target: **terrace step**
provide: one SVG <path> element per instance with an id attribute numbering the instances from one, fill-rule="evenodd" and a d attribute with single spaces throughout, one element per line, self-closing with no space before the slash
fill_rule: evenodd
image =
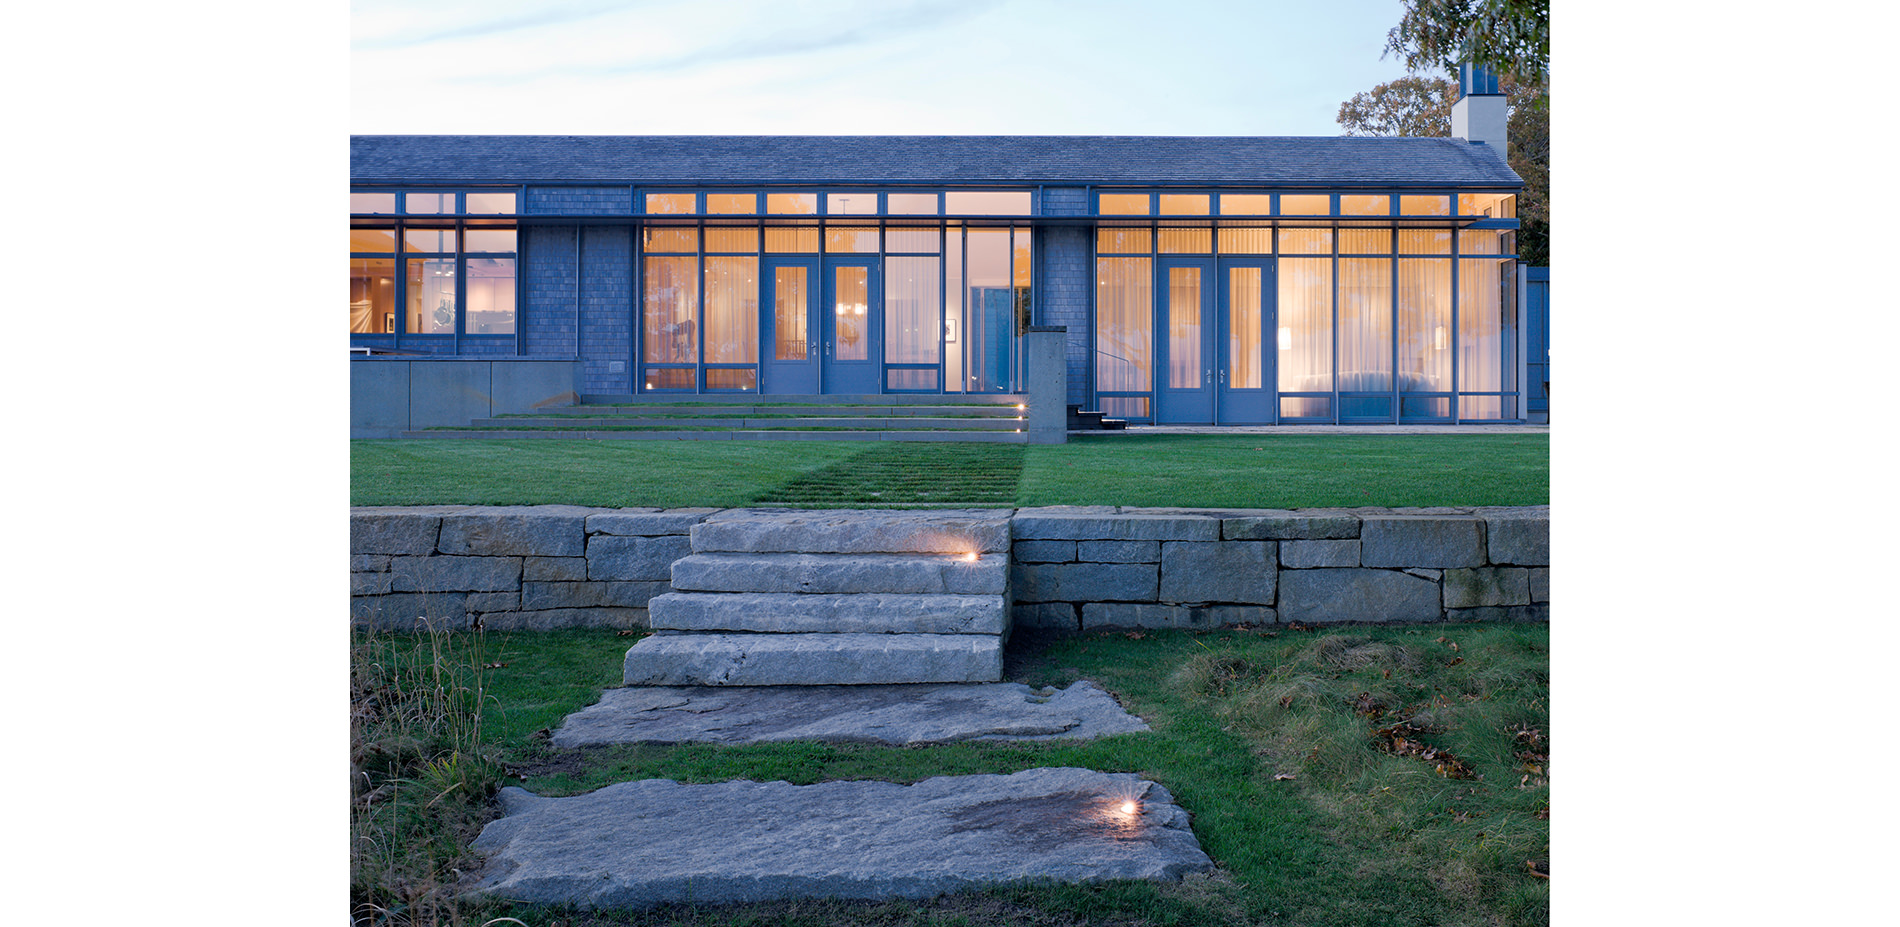
<path id="1" fill-rule="evenodd" d="M 692 527 L 690 555 L 672 562 L 670 591 L 647 603 L 653 635 L 628 650 L 623 674 L 628 685 L 839 685 L 1000 681 L 1002 646 L 1009 629 L 1009 519 L 999 511 L 974 510 L 850 512 L 743 510 L 719 514 Z"/>
<path id="2" fill-rule="evenodd" d="M 959 555 L 883 554 L 722 553 L 695 553 L 672 564 L 672 588 L 679 592 L 770 592 L 820 594 L 886 593 L 909 594 L 1004 595 L 1009 573 L 1007 556 L 991 554 L 970 562 Z"/>
<path id="3" fill-rule="evenodd" d="M 648 604 L 649 625 L 656 630 L 781 633 L 1004 634 L 1009 618 L 1000 595 L 807 594 L 773 593 L 668 593 L 653 598 Z"/>
<path id="4" fill-rule="evenodd" d="M 468 426 L 403 431 L 404 438 L 550 438 L 581 440 L 831 440 L 1027 442 L 1024 397 L 1012 394 L 903 394 L 884 396 L 763 396 L 751 393 L 725 395 L 587 396 L 578 404 L 476 419 Z"/>
<path id="5" fill-rule="evenodd" d="M 627 685 L 700 686 L 765 685 L 856 685 L 953 682 L 994 682 L 1002 675 L 1002 637 L 995 635 L 904 633 L 766 633 L 702 634 L 658 633 L 643 640 L 628 651 L 622 672 Z"/>

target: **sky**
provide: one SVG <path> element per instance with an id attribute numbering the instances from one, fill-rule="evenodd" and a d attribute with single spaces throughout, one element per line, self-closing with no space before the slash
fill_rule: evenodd
<path id="1" fill-rule="evenodd" d="M 1407 73 L 1395 58 L 1382 56 L 1383 39 L 1403 13 L 1399 0 L 1174 0 L 628 0 L 562 0 L 533 6 L 502 0 L 372 0 L 351 5 L 349 130 L 356 134 L 900 134 L 1337 135 L 1336 110 L 1350 96 Z"/>

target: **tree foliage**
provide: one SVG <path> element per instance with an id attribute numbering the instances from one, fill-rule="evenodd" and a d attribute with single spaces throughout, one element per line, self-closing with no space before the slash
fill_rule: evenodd
<path id="1" fill-rule="evenodd" d="M 1530 266 L 1548 266 L 1549 180 L 1549 96 L 1539 88 L 1527 86 L 1508 76 L 1499 81 L 1508 103 L 1507 162 L 1526 184 L 1519 195 L 1517 213 L 1522 225 L 1518 240 L 1519 256 Z M 1410 75 L 1357 94 L 1340 105 L 1337 119 L 1347 136 L 1449 137 L 1451 127 L 1451 110 L 1457 96 L 1455 81 Z"/>
<path id="2" fill-rule="evenodd" d="M 1548 87 L 1549 53 L 1549 0 L 1402 0 L 1406 10 L 1399 24 L 1389 31 L 1385 51 L 1399 56 L 1410 70 L 1456 72 L 1459 63 L 1472 62 L 1483 66 L 1501 78 L 1508 78 L 1523 86 L 1543 91 Z"/>

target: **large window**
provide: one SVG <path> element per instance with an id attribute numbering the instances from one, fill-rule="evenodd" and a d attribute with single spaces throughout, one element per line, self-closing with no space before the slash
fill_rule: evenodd
<path id="1" fill-rule="evenodd" d="M 432 351 L 460 336 L 513 336 L 517 328 L 517 231 L 512 216 L 517 210 L 517 193 L 511 190 L 353 191 L 351 195 L 350 326 L 353 344 Z"/>

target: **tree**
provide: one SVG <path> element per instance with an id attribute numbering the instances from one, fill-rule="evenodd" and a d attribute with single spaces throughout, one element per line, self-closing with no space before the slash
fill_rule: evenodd
<path id="1" fill-rule="evenodd" d="M 1525 86 L 1510 77 L 1500 79 L 1509 111 L 1507 162 L 1526 184 L 1518 196 L 1517 213 L 1522 226 L 1518 238 L 1518 254 L 1527 265 L 1549 266 L 1549 97 L 1541 89 Z M 1450 113 L 1457 96 L 1455 81 L 1412 75 L 1377 86 L 1342 103 L 1337 120 L 1348 136 L 1449 137 L 1451 126 Z"/>
<path id="2" fill-rule="evenodd" d="M 1541 92 L 1547 90 L 1549 63 L 1549 21 L 1548 0 L 1402 0 L 1406 10 L 1399 24 L 1389 31 L 1385 51 L 1400 56 L 1409 70 L 1456 72 L 1459 63 L 1470 62 L 1482 65 L 1496 75 Z"/>

